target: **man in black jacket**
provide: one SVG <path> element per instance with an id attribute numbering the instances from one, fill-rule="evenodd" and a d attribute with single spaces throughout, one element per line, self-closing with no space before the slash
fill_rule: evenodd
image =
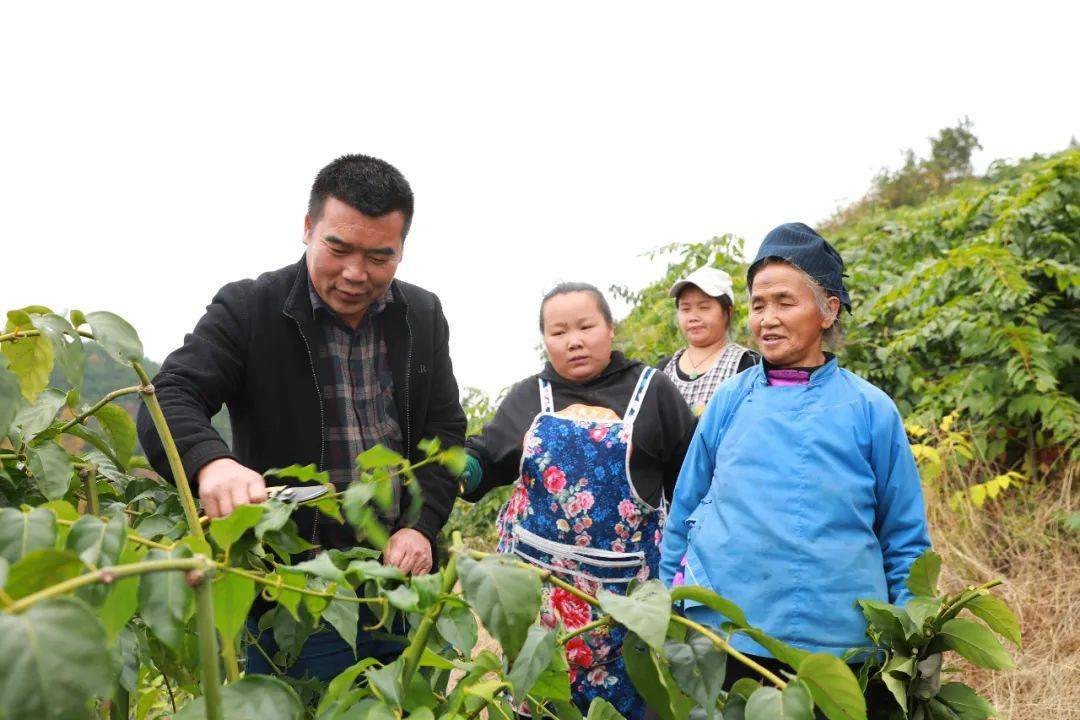
<path id="1" fill-rule="evenodd" d="M 341 157 L 319 172 L 312 189 L 305 224 L 305 257 L 300 263 L 223 286 L 181 348 L 169 354 L 153 382 L 188 476 L 192 479 L 207 515 L 222 518 L 239 505 L 265 501 L 266 491 L 261 472 L 273 467 L 314 463 L 341 486 L 353 479 L 355 455 L 379 443 L 417 461 L 423 457 L 417 442 L 438 437 L 444 447 L 463 444 L 466 425 L 448 351 L 448 326 L 436 295 L 394 278 L 413 213 L 413 194 L 405 178 L 389 164 L 371 157 L 354 155 Z M 427 466 L 416 473 L 424 501 L 418 517 L 410 524 L 404 521 L 405 494 L 398 492 L 398 506 L 387 514 L 392 533 L 383 553 L 384 561 L 408 573 L 424 574 L 433 567 L 435 539 L 452 509 L 458 482 L 439 466 Z M 322 547 L 348 548 L 357 544 L 354 531 L 306 508 L 294 514 L 302 536 Z M 146 412 L 139 415 L 139 437 L 154 468 L 170 477 L 164 452 Z M 210 419 L 224 405 L 228 406 L 234 434 L 232 450 L 211 426 Z M 324 668 L 308 668 L 314 674 L 324 674 Z"/>

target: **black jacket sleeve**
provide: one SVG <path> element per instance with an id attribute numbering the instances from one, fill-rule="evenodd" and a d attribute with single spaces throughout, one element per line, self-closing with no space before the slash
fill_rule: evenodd
<path id="1" fill-rule="evenodd" d="M 668 377 L 659 371 L 652 381 L 650 392 L 655 394 L 656 409 L 661 440 L 659 450 L 663 466 L 663 484 L 665 497 L 670 500 L 673 496 L 675 485 L 696 427 L 696 420 L 690 411 L 682 395 Z"/>
<path id="2" fill-rule="evenodd" d="M 524 437 L 540 408 L 538 383 L 535 376 L 515 385 L 503 400 L 491 421 L 484 426 L 479 435 L 469 438 L 466 445 L 468 452 L 479 460 L 482 470 L 482 480 L 476 488 L 462 497 L 470 502 L 476 502 L 492 489 L 512 483 L 518 478 Z"/>
<path id="3" fill-rule="evenodd" d="M 249 333 L 249 318 L 247 310 L 247 297 L 251 281 L 240 281 L 225 286 L 218 292 L 192 332 L 185 336 L 184 344 L 167 357 L 153 381 L 156 394 L 178 450 L 185 473 L 194 489 L 198 471 L 211 460 L 223 457 L 235 457 L 227 444 L 211 425 L 211 418 L 242 388 Z M 144 404 L 138 414 L 138 436 L 151 464 L 160 475 L 174 482 L 163 446 Z"/>
<path id="4" fill-rule="evenodd" d="M 449 352 L 449 327 L 440 303 L 436 298 L 433 318 L 434 350 L 431 386 L 427 415 L 422 422 L 421 438 L 439 438 L 443 448 L 464 445 L 467 420 L 460 403 L 459 392 Z M 418 518 L 413 527 L 424 535 L 433 543 L 449 516 L 458 493 L 458 480 L 443 466 L 430 465 L 417 471 L 415 475 L 423 493 L 423 504 Z"/>

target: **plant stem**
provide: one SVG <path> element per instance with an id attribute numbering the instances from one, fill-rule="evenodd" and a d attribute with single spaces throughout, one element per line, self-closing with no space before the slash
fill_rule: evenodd
<path id="1" fill-rule="evenodd" d="M 16 330 L 12 332 L 4 334 L 0 334 L 0 343 L 11 341 L 15 341 L 21 338 L 37 336 L 42 333 L 38 330 L 35 329 L 31 330 Z M 93 334 L 88 331 L 77 330 L 78 334 L 89 339 L 95 339 Z"/>
<path id="2" fill-rule="evenodd" d="M 402 675 L 402 687 L 408 688 L 413 675 L 419 663 L 421 656 L 443 606 L 443 601 L 441 597 L 433 606 L 426 611 L 410 644 L 403 653 L 404 660 Z M 443 573 L 441 592 L 442 596 L 449 594 L 456 584 L 458 575 L 456 566 L 457 556 L 452 554 Z M 456 546 L 462 542 L 460 532 L 455 531 L 452 535 L 452 541 Z"/>
<path id="3" fill-rule="evenodd" d="M 676 614 L 671 614 L 671 620 L 694 630 L 710 639 L 717 648 L 722 650 L 732 657 L 753 670 L 759 674 L 781 690 L 787 686 L 787 682 L 745 655 L 731 647 L 726 640 L 707 627 Z"/>
<path id="4" fill-rule="evenodd" d="M 158 401 L 154 387 L 142 367 L 136 362 L 132 362 L 132 366 L 139 376 L 143 383 L 140 391 L 162 442 L 187 520 L 190 534 L 202 540 L 204 535 L 194 498 L 176 446 Z"/>
<path id="5" fill-rule="evenodd" d="M 96 516 L 100 515 L 100 506 L 98 493 L 96 483 L 96 474 L 92 469 L 84 468 L 78 472 L 83 477 L 84 491 L 86 498 L 88 514 Z"/>
<path id="6" fill-rule="evenodd" d="M 82 587 L 105 581 L 111 582 L 124 577 L 162 571 L 208 570 L 214 567 L 213 561 L 200 556 L 192 558 L 176 558 L 148 561 L 107 567 L 69 579 L 18 599 L 6 608 L 7 612 L 18 613 L 43 600 L 60 596 Z"/>
<path id="7" fill-rule="evenodd" d="M 59 428 L 58 433 L 63 433 L 75 425 L 82 424 L 89 418 L 114 399 L 126 395 L 141 392 L 142 386 L 132 386 L 112 391 L 104 396 L 99 402 L 83 413 L 75 417 Z"/>
<path id="8" fill-rule="evenodd" d="M 754 661 L 733 648 L 720 636 L 708 628 L 685 618 L 675 613 L 671 613 L 671 620 L 695 630 L 709 638 L 717 648 L 721 650 L 761 675 L 782 690 L 787 686 L 786 682 Z M 563 589 L 595 607 L 599 607 L 599 601 L 592 596 L 578 589 L 571 584 L 553 576 L 551 572 L 522 561 L 517 561 L 516 565 L 530 570 L 540 575 L 543 580 Z M 455 542 L 451 548 L 452 552 L 463 552 L 476 559 L 481 559 L 492 554 L 461 547 L 460 543 Z"/>
<path id="9" fill-rule="evenodd" d="M 173 550 L 175 545 L 160 543 L 141 536 L 129 530 L 127 534 L 127 539 L 135 543 L 167 551 Z M 60 518 L 56 518 L 56 524 L 68 527 L 73 525 L 75 521 L 72 521 Z M 99 518 L 107 522 L 109 518 Z"/>
<path id="10" fill-rule="evenodd" d="M 605 615 L 599 619 L 589 623 L 566 634 L 557 640 L 559 644 L 564 645 L 570 640 L 578 636 L 586 633 L 608 624 L 614 619 L 609 615 Z"/>
<path id="11" fill-rule="evenodd" d="M 227 680 L 231 683 L 237 681 L 240 676 L 239 666 L 236 651 L 235 642 L 222 637 L 221 639 L 222 647 L 221 653 L 226 673 Z"/>
<path id="12" fill-rule="evenodd" d="M 207 720 L 224 720 L 221 691 L 221 681 L 218 663 L 217 638 L 214 625 L 214 614 L 212 593 L 208 578 L 204 576 L 194 586 L 196 610 L 196 621 L 199 638 L 199 654 L 202 678 L 202 688 L 205 700 L 205 714 Z"/>
<path id="13" fill-rule="evenodd" d="M 238 568 L 222 564 L 218 564 L 215 569 L 244 577 L 269 587 L 278 588 L 290 592 L 296 592 L 300 594 L 362 604 L 385 605 L 386 601 L 383 597 L 367 598 L 353 597 L 300 587 L 286 586 L 280 579 L 272 580 L 265 576 Z"/>

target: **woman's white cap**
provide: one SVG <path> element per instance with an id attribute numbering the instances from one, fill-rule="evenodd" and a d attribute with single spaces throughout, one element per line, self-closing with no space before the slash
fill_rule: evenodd
<path id="1" fill-rule="evenodd" d="M 732 279 L 728 273 L 718 268 L 705 266 L 698 269 L 673 284 L 669 291 L 669 297 L 677 297 L 686 285 L 694 285 L 708 295 L 717 298 L 725 295 L 733 304 L 734 298 L 732 284 Z"/>

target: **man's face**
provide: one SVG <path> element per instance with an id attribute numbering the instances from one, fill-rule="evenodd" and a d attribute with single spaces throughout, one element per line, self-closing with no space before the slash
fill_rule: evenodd
<path id="1" fill-rule="evenodd" d="M 331 196 L 326 201 L 317 223 L 312 227 L 310 216 L 305 218 L 306 263 L 309 275 L 317 293 L 343 321 L 355 328 L 373 303 L 385 293 L 393 278 L 402 255 L 403 243 L 404 213 L 398 209 L 380 217 L 368 216 Z"/>

